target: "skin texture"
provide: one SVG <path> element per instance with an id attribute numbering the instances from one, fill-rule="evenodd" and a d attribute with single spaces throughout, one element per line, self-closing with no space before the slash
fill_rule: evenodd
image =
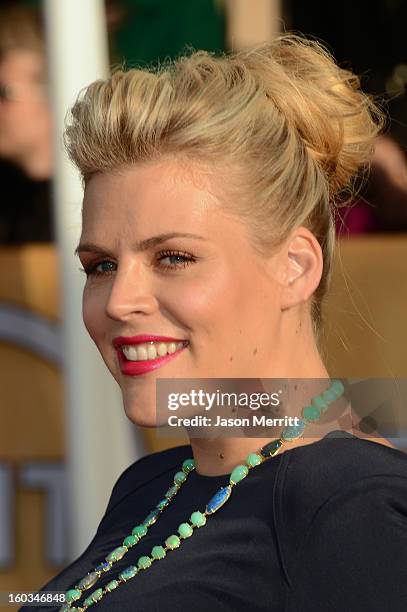
<path id="1" fill-rule="evenodd" d="M 0 156 L 15 163 L 29 176 L 34 179 L 46 179 L 51 175 L 52 167 L 51 134 L 51 114 L 42 77 L 44 69 L 43 58 L 38 53 L 25 50 L 15 50 L 7 53 L 0 63 L 0 84 L 7 87 L 10 92 L 10 99 L 0 101 Z"/>
<path id="2" fill-rule="evenodd" d="M 156 427 L 155 378 L 329 378 L 314 341 L 309 310 L 309 299 L 318 285 L 322 271 L 322 256 L 319 243 L 305 227 L 297 228 L 280 248 L 269 257 L 262 257 L 252 248 L 248 225 L 222 209 L 219 181 L 192 164 L 187 169 L 173 158 L 124 168 L 117 171 L 92 175 L 86 186 L 83 207 L 83 225 L 80 244 L 91 242 L 100 246 L 99 252 L 91 252 L 79 246 L 79 254 L 83 267 L 88 270 L 94 265 L 101 275 L 88 274 L 83 295 L 83 317 L 86 328 L 98 348 L 107 367 L 121 388 L 126 415 L 135 424 L 145 427 Z M 150 333 L 189 341 L 190 345 L 165 366 L 139 376 L 127 376 L 121 373 L 113 340 L 117 336 L 131 336 L 142 333 Z M 270 440 L 270 434 L 265 438 L 190 438 L 198 473 L 212 475 L 226 473 L 253 451 Z M 174 238 L 143 251 L 136 250 L 138 241 L 166 232 L 190 232 L 202 236 L 203 240 L 191 238 Z M 340 427 L 336 421 L 320 427 L 314 437 L 296 440 L 287 447 L 310 443 L 328 431 Z M 178 250 L 193 256 L 196 261 L 185 266 L 185 259 L 169 258 L 164 250 Z M 178 261 L 178 268 L 167 270 L 162 267 Z M 284 414 L 290 414 L 290 407 L 285 406 Z"/>

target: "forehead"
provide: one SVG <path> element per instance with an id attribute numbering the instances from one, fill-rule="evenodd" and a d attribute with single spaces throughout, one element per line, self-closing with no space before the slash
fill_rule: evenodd
<path id="1" fill-rule="evenodd" d="M 125 167 L 113 172 L 97 173 L 90 178 L 85 189 L 82 217 L 82 239 L 109 239 L 113 242 L 119 242 L 127 239 L 132 240 L 135 234 L 141 238 L 154 234 L 176 231 L 200 233 L 204 231 L 214 239 L 225 240 L 225 233 L 231 236 L 242 231 L 242 221 L 224 209 L 224 197 L 220 188 L 220 174 L 202 166 L 171 161 L 153 162 Z"/>
<path id="2" fill-rule="evenodd" d="M 85 189 L 83 213 L 85 217 L 98 214 L 103 210 L 113 210 L 119 215 L 123 213 L 138 215 L 145 213 L 151 215 L 155 213 L 174 215 L 186 208 L 190 210 L 204 209 L 219 205 L 219 200 L 213 182 L 206 169 L 174 161 L 141 163 L 125 167 L 111 172 L 97 173 L 90 178 Z"/>

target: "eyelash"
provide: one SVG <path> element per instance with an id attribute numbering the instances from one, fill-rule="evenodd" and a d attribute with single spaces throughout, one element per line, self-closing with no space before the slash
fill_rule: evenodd
<path id="1" fill-rule="evenodd" d="M 189 253 L 177 250 L 168 250 L 159 252 L 159 261 L 164 258 L 169 257 L 181 257 L 186 260 L 180 264 L 172 264 L 168 265 L 160 264 L 158 267 L 162 269 L 170 270 L 174 270 L 181 267 L 185 268 L 196 261 L 195 257 Z M 99 272 L 95 271 L 97 267 L 101 264 L 106 263 L 113 263 L 108 260 L 103 260 L 90 265 L 79 269 L 81 272 L 85 273 L 87 277 L 92 276 L 101 276 L 110 275 L 113 271 L 103 272 Z"/>

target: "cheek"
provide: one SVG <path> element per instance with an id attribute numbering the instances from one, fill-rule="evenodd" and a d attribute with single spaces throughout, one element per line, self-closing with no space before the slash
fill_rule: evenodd
<path id="1" fill-rule="evenodd" d="M 106 324 L 104 312 L 104 299 L 102 295 L 95 291 L 87 291 L 85 287 L 83 294 L 82 305 L 82 312 L 84 324 L 91 338 L 96 342 L 101 339 L 106 329 Z"/>

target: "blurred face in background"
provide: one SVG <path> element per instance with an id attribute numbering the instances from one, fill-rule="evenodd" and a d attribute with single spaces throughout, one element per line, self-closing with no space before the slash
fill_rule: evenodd
<path id="1" fill-rule="evenodd" d="M 81 262 L 88 274 L 83 295 L 83 315 L 85 326 L 122 391 L 125 411 L 130 420 L 141 426 L 155 426 L 155 378 L 182 378 L 251 377 L 271 375 L 280 366 L 285 367 L 281 353 L 284 343 L 280 303 L 281 288 L 274 272 L 279 265 L 277 259 L 265 260 L 256 253 L 249 242 L 247 224 L 224 212 L 216 195 L 216 185 L 207 184 L 208 178 L 195 180 L 193 171 L 169 162 L 138 165 L 115 172 L 99 173 L 92 176 L 85 189 L 80 255 Z M 162 366 L 141 375 L 126 375 L 122 370 L 117 350 L 112 341 L 119 336 L 132 336 L 147 334 L 172 338 L 189 344 L 182 348 L 177 347 L 173 358 Z M 190 233 L 201 237 L 178 236 L 137 249 L 137 244 L 148 239 L 172 232 Z M 92 250 L 84 243 L 92 243 L 98 247 Z"/>
<path id="2" fill-rule="evenodd" d="M 23 166 L 26 159 L 32 157 L 45 140 L 51 138 L 50 112 L 43 78 L 44 74 L 44 62 L 42 57 L 39 53 L 26 50 L 14 50 L 8 52 L 0 61 L 0 156 L 19 165 Z"/>

